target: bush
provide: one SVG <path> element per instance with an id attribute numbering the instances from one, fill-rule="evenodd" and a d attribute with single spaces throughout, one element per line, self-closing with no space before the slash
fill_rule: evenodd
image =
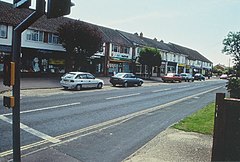
<path id="1" fill-rule="evenodd" d="M 228 81 L 228 82 L 226 86 L 228 91 L 229 93 L 230 91 L 230 97 L 232 98 L 236 98 L 240 99 L 240 79 L 232 78 Z"/>

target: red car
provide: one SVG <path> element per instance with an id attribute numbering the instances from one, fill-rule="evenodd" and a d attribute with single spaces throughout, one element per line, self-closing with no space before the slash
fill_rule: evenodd
<path id="1" fill-rule="evenodd" d="M 166 76 L 162 76 L 163 83 L 164 82 L 181 82 L 182 81 L 182 77 L 178 74 L 174 73 L 167 73 L 167 75 Z"/>

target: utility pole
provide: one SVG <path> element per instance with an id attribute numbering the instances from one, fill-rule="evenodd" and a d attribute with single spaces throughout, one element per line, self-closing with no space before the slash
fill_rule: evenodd
<path id="1" fill-rule="evenodd" d="M 5 86 L 12 86 L 12 90 L 13 92 L 12 96 L 4 96 L 3 104 L 5 107 L 12 108 L 12 121 L 13 143 L 13 162 L 21 162 L 21 153 L 20 130 L 20 68 L 19 61 L 20 63 L 21 43 L 21 36 L 22 32 L 28 28 L 32 24 L 45 14 L 45 7 L 46 3 L 45 0 L 36 0 L 36 10 L 14 28 L 13 32 L 12 43 L 13 44 L 12 51 L 12 58 L 8 56 L 4 60 L 4 82 L 3 82 Z M 75 5 L 69 0 L 48 0 L 47 18 L 56 18 L 70 13 L 70 8 Z M 31 4 L 31 0 L 13 0 L 13 8 L 28 8 Z"/>
<path id="2" fill-rule="evenodd" d="M 30 15 L 22 22 L 16 27 L 14 28 L 13 35 L 13 56 L 12 58 L 15 63 L 15 83 L 13 86 L 13 94 L 15 101 L 14 106 L 12 110 L 13 116 L 13 143 L 13 161 L 15 162 L 19 162 L 21 161 L 20 138 L 20 69 L 19 65 L 21 49 L 21 35 L 24 30 L 25 30 L 45 13 L 45 0 L 37 0 L 36 3 L 36 10 Z M 21 6 L 17 6 L 15 7 L 19 7 Z"/>

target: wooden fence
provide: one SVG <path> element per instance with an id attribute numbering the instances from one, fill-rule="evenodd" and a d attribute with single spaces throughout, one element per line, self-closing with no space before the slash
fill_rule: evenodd
<path id="1" fill-rule="evenodd" d="M 217 93 L 216 98 L 215 115 L 213 140 L 212 155 L 212 161 L 240 161 L 240 99 L 226 98 L 224 93 Z"/>

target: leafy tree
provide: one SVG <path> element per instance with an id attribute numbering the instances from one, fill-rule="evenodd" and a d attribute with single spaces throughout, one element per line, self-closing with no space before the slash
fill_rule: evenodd
<path id="1" fill-rule="evenodd" d="M 227 84 L 227 88 L 230 93 L 230 97 L 235 98 L 239 98 L 240 100 L 240 78 L 239 80 L 240 74 L 240 32 L 235 32 L 237 33 L 231 32 L 229 32 L 227 36 L 223 41 L 224 49 L 221 51 L 224 53 L 233 57 L 234 57 L 235 64 L 234 68 L 236 71 L 236 78 L 230 78 L 230 79 Z"/>
<path id="2" fill-rule="evenodd" d="M 223 41 L 223 43 L 224 47 L 222 51 L 224 54 L 231 55 L 234 59 L 236 66 L 235 66 L 237 73 L 237 77 L 240 77 L 240 65 L 239 67 L 240 63 L 240 32 L 229 32 L 227 36 Z"/>
<path id="3" fill-rule="evenodd" d="M 157 49 L 153 48 L 145 47 L 147 48 L 144 48 L 140 51 L 139 56 L 139 60 L 138 60 L 142 65 L 146 65 L 148 70 L 148 77 L 149 79 L 152 74 L 152 67 L 157 66 L 157 67 L 161 66 L 161 57 L 160 53 Z"/>
<path id="4" fill-rule="evenodd" d="M 68 55 L 67 59 L 66 60 L 66 71 L 68 72 L 74 70 L 78 70 L 85 71 L 89 68 L 90 58 L 95 53 L 100 50 L 100 49 L 102 45 L 102 37 L 101 33 L 98 29 L 98 28 L 94 26 L 78 20 L 74 20 L 76 21 L 70 21 L 60 26 L 59 26 L 58 30 L 60 41 L 65 49 Z"/>

